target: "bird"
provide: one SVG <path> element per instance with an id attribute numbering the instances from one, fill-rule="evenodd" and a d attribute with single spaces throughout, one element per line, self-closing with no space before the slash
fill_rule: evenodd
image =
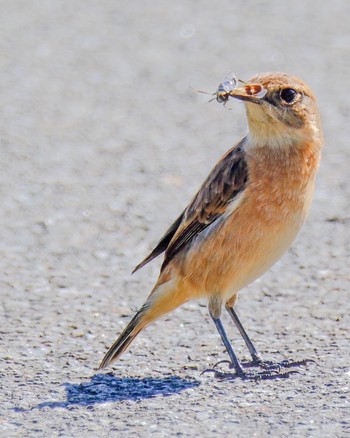
<path id="1" fill-rule="evenodd" d="M 144 303 L 105 355 L 98 369 L 105 368 L 121 356 L 140 332 L 154 321 L 192 299 L 207 298 L 209 312 L 229 356 L 231 366 L 235 376 L 245 378 L 247 373 L 229 341 L 221 320 L 222 308 L 226 309 L 244 340 L 254 363 L 263 366 L 264 362 L 253 344 L 239 319 L 235 310 L 239 292 L 268 270 L 292 244 L 309 212 L 323 144 L 322 128 L 315 95 L 306 83 L 297 77 L 281 72 L 270 72 L 255 75 L 248 81 L 230 87 L 228 91 L 230 98 L 244 101 L 248 125 L 248 134 L 226 153 L 213 168 L 194 197 L 165 233 L 153 250 L 132 272 L 135 272 L 161 254 L 165 253 L 158 280 Z"/>

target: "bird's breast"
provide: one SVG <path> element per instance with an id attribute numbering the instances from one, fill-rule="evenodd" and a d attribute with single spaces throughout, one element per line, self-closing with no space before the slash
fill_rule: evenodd
<path id="1" fill-rule="evenodd" d="M 302 153 L 298 151 L 292 154 L 273 156 L 262 156 L 259 150 L 255 156 L 251 151 L 248 157 L 249 173 L 248 183 L 236 208 L 230 210 L 226 218 L 216 227 L 189 250 L 186 258 L 184 274 L 192 285 L 207 294 L 219 291 L 228 296 L 244 287 L 261 275 L 275 263 L 289 247 L 298 233 L 308 213 L 311 202 L 318 161 L 312 153 Z"/>

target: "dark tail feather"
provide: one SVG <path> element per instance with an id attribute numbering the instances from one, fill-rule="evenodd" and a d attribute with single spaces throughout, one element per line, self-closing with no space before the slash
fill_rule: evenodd
<path id="1" fill-rule="evenodd" d="M 99 367 L 99 369 L 105 368 L 122 355 L 122 354 L 128 347 L 138 334 L 144 328 L 146 324 L 142 324 L 142 317 L 146 309 L 144 309 L 144 305 L 137 313 L 129 323 L 122 333 L 110 348 L 104 357 Z"/>
<path id="2" fill-rule="evenodd" d="M 187 301 L 190 297 L 181 290 L 177 290 L 177 285 L 170 281 L 161 284 L 157 283 L 150 295 L 142 307 L 136 314 L 119 337 L 110 348 L 100 364 L 99 369 L 104 368 L 119 357 L 127 348 L 139 333 L 146 327 L 159 318 Z"/>

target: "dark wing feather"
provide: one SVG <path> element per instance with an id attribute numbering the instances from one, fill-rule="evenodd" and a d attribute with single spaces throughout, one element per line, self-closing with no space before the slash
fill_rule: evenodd
<path id="1" fill-rule="evenodd" d="M 138 264 L 132 272 L 133 273 L 140 269 L 146 264 L 155 258 L 166 250 L 169 244 L 177 230 L 183 219 L 184 211 L 169 228 L 163 236 L 157 245 L 153 250 L 142 262 Z"/>
<path id="2" fill-rule="evenodd" d="M 244 138 L 239 144 L 227 152 L 224 156 L 213 169 L 192 201 L 184 212 L 184 218 L 177 231 L 166 250 L 165 257 L 162 267 L 162 271 L 173 258 L 177 254 L 195 237 L 206 228 L 218 219 L 226 210 L 229 203 L 245 188 L 248 178 L 248 170 L 243 147 L 245 140 Z"/>
<path id="3" fill-rule="evenodd" d="M 246 139 L 244 138 L 240 143 L 226 153 L 213 169 L 189 205 L 168 230 L 151 254 L 135 268 L 134 272 L 166 250 L 165 257 L 161 270 L 163 270 L 174 257 L 201 232 L 210 225 L 226 211 L 228 205 L 245 187 L 248 177 L 248 170 L 243 147 Z"/>

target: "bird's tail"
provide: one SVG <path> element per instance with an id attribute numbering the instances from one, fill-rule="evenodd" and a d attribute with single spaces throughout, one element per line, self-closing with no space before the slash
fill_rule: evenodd
<path id="1" fill-rule="evenodd" d="M 122 333 L 110 348 L 103 359 L 99 367 L 101 369 L 106 367 L 121 356 L 135 338 L 143 329 L 156 320 L 185 302 L 190 298 L 175 287 L 174 289 L 173 281 L 170 281 L 159 286 L 156 286 L 145 303 L 132 319 Z"/>

